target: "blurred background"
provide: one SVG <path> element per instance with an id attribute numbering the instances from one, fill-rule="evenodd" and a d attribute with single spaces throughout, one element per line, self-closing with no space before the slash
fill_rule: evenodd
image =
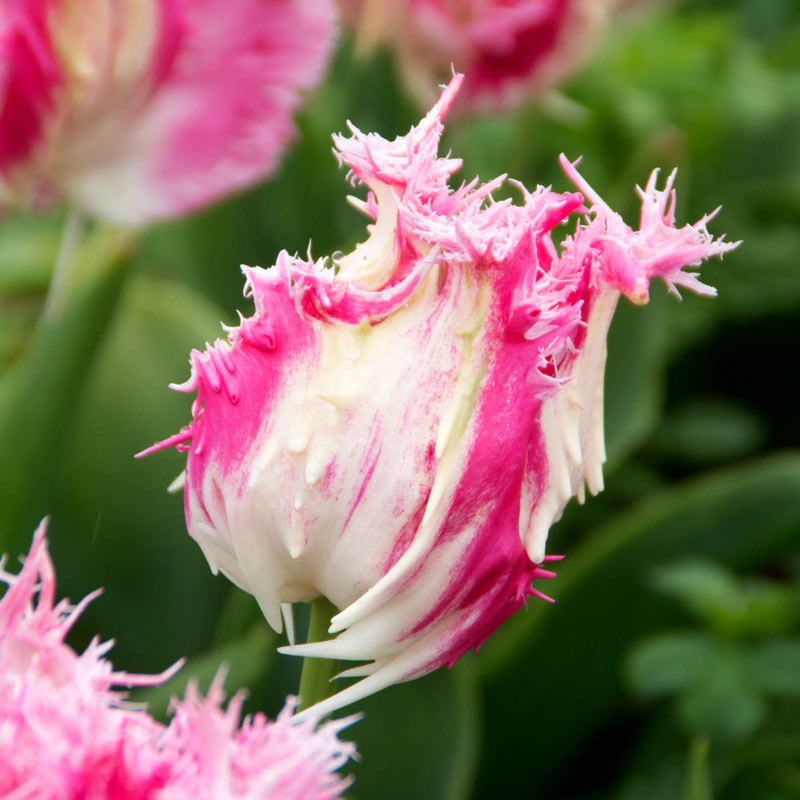
<path id="1" fill-rule="evenodd" d="M 703 280 L 719 288 L 716 301 L 686 295 L 680 303 L 657 286 L 646 309 L 621 302 L 611 330 L 606 388 L 606 492 L 582 506 L 573 503 L 550 534 L 550 551 L 567 554 L 548 590 L 556 605 L 532 601 L 475 654 L 429 677 L 389 689 L 359 705 L 366 718 L 347 731 L 362 753 L 348 797 L 447 800 L 474 798 L 710 798 L 775 800 L 800 797 L 800 425 L 798 413 L 800 290 L 800 6 L 793 0 L 695 0 L 690 2 L 629 4 L 582 69 L 547 100 L 501 114 L 456 116 L 448 122 L 444 145 L 465 160 L 461 177 L 488 179 L 505 172 L 527 184 L 570 189 L 557 164 L 558 153 L 583 157 L 581 173 L 632 224 L 639 204 L 632 187 L 645 182 L 652 167 L 677 168 L 678 224 L 724 205 L 710 231 L 744 243 L 738 250 L 703 267 Z M 186 534 L 181 497 L 165 490 L 182 469 L 182 455 L 170 450 L 137 462 L 132 455 L 188 422 L 190 397 L 166 390 L 188 376 L 188 352 L 221 334 L 220 326 L 249 311 L 239 264 L 270 266 L 281 248 L 320 255 L 350 248 L 364 237 L 363 219 L 343 200 L 349 188 L 331 153 L 330 135 L 350 121 L 390 138 L 408 130 L 422 111 L 401 83 L 391 52 L 357 57 L 345 32 L 326 78 L 298 116 L 300 134 L 271 180 L 203 212 L 132 235 L 97 228 L 82 244 L 83 284 L 65 315 L 37 325 L 60 239 L 65 212 L 8 216 L 0 227 L 0 552 L 25 553 L 37 520 L 50 513 L 50 538 L 61 594 L 75 601 L 99 585 L 106 591 L 82 616 L 71 643 L 80 650 L 95 633 L 118 640 L 111 655 L 118 669 L 157 672 L 186 654 L 190 663 L 168 687 L 147 694 L 158 714 L 193 673 L 205 687 L 222 659 L 229 664 L 227 690 L 248 689 L 248 708 L 274 715 L 298 684 L 300 662 L 274 653 L 277 644 L 251 598 L 211 575 L 201 552 Z"/>

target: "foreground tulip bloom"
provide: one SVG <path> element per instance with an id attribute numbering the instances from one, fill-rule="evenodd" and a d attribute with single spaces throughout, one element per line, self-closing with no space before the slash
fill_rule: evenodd
<path id="1" fill-rule="evenodd" d="M 104 656 L 112 645 L 94 639 L 80 656 L 65 643 L 65 636 L 86 605 L 99 593 L 94 591 L 75 607 L 64 601 L 54 605 L 55 578 L 42 525 L 38 530 L 22 571 L 17 576 L 0 569 L 0 580 L 10 586 L 0 601 L 0 797 L 43 800 L 70 798 L 99 798 L 113 800 L 328 800 L 339 796 L 350 783 L 334 773 L 353 753 L 353 747 L 336 739 L 343 722 L 329 723 L 315 731 L 316 718 L 297 726 L 292 716 L 295 701 L 290 701 L 274 723 L 259 714 L 240 723 L 243 696 L 235 695 L 223 711 L 221 678 L 216 678 L 204 700 L 191 683 L 182 702 L 173 701 L 174 718 L 168 727 L 128 704 L 116 686 L 158 685 L 176 671 L 176 667 L 156 677 L 116 672 Z"/>
<path id="2" fill-rule="evenodd" d="M 136 224 L 192 210 L 268 175 L 293 132 L 292 114 L 300 103 L 300 92 L 317 84 L 330 52 L 334 29 L 332 0 L 14 0 L 6 0 L 0 13 L 0 206 L 43 203 L 54 195 L 63 195 L 89 213 L 118 223 Z"/>
<path id="3" fill-rule="evenodd" d="M 432 101 L 432 88 L 450 77 L 453 66 L 467 75 L 461 102 L 476 109 L 494 109 L 514 106 L 558 84 L 579 67 L 591 52 L 592 45 L 617 0 L 340 0 L 344 17 L 356 31 L 359 43 L 364 50 L 383 44 L 391 47 L 397 58 L 401 74 L 407 86 L 426 105 Z"/>
<path id="4" fill-rule="evenodd" d="M 187 450 L 185 505 L 188 528 L 213 567 L 255 596 L 272 627 L 281 630 L 281 605 L 325 595 L 340 611 L 332 620 L 333 640 L 283 648 L 292 654 L 367 662 L 344 674 L 367 677 L 316 707 L 324 712 L 393 683 L 423 675 L 477 647 L 532 594 L 531 580 L 553 575 L 542 567 L 548 530 L 572 496 L 601 490 L 604 454 L 602 396 L 607 331 L 620 293 L 644 304 L 652 277 L 708 295 L 715 292 L 681 269 L 734 246 L 711 239 L 702 221 L 675 229 L 672 178 L 658 191 L 655 173 L 643 192 L 641 227 L 634 231 L 589 188 L 566 158 L 561 164 L 582 193 L 521 190 L 522 204 L 490 198 L 504 179 L 450 189 L 447 179 L 462 166 L 457 159 L 436 157 L 443 117 L 462 81 L 457 75 L 424 121 L 393 143 L 353 128 L 352 138 L 334 137 L 340 159 L 350 167 L 353 181 L 368 185 L 368 199 L 352 201 L 374 220 L 370 237 L 350 254 L 315 263 L 281 252 L 273 269 L 244 269 L 256 312 L 203 353 L 192 351 L 192 377 L 180 389 L 197 392 L 191 425 L 153 449 L 175 444 Z M 554 245 L 552 232 L 574 212 L 580 215 L 575 233 Z"/>

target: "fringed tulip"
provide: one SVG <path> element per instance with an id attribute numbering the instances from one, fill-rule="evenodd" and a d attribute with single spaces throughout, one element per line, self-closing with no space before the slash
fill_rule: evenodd
<path id="1" fill-rule="evenodd" d="M 60 194 L 86 212 L 116 222 L 132 225 L 187 212 L 262 178 L 272 170 L 293 131 L 292 117 L 303 92 L 318 82 L 331 49 L 334 30 L 333 0 L 10 0 L 4 0 L 0 20 L 0 206 L 40 204 Z"/>
<path id="2" fill-rule="evenodd" d="M 580 192 L 520 189 L 521 204 L 491 199 L 504 178 L 450 188 L 447 180 L 462 166 L 458 159 L 437 156 L 442 120 L 462 81 L 457 75 L 432 110 L 409 134 L 391 141 L 353 129 L 351 138 L 334 137 L 339 158 L 370 194 L 352 202 L 374 220 L 369 238 L 349 254 L 315 262 L 281 253 L 272 269 L 244 269 L 256 312 L 203 352 L 193 351 L 191 379 L 179 389 L 197 392 L 191 425 L 153 449 L 175 444 L 188 451 L 185 475 L 185 511 L 189 530 L 213 567 L 255 596 L 272 627 L 281 630 L 281 605 L 325 595 L 339 610 L 330 627 L 336 638 L 283 648 L 291 654 L 365 662 L 343 674 L 364 678 L 318 706 L 325 712 L 391 684 L 425 674 L 477 647 L 533 593 L 532 579 L 553 577 L 544 567 L 547 532 L 572 496 L 601 490 L 604 454 L 602 398 L 606 335 L 620 293 L 638 304 L 646 302 L 652 277 L 708 295 L 715 292 L 683 269 L 734 246 L 711 239 L 705 221 L 675 228 L 672 177 L 660 191 L 654 174 L 643 192 L 641 226 L 634 231 L 596 195 L 564 157 L 563 167 Z M 576 230 L 557 246 L 552 235 L 573 213 L 579 216 Z"/>
<path id="3" fill-rule="evenodd" d="M 426 105 L 432 101 L 432 87 L 449 78 L 453 66 L 467 75 L 461 104 L 480 110 L 504 108 L 516 105 L 551 88 L 566 78 L 586 60 L 615 0 L 339 0 L 344 19 L 354 28 L 360 49 L 370 50 L 380 44 L 393 49 L 405 84 Z"/>
<path id="4" fill-rule="evenodd" d="M 112 643 L 94 639 L 80 656 L 64 642 L 67 632 L 97 591 L 74 607 L 63 601 L 54 605 L 55 579 L 42 524 L 38 530 L 22 571 L 17 576 L 0 569 L 0 580 L 10 586 L 0 601 L 0 797 L 43 800 L 70 798 L 118 800 L 332 800 L 350 784 L 334 772 L 354 753 L 352 745 L 338 741 L 337 734 L 350 720 L 325 724 L 315 731 L 317 717 L 297 726 L 293 717 L 294 703 L 291 699 L 274 723 L 259 714 L 240 723 L 243 696 L 236 694 L 224 710 L 220 675 L 204 700 L 190 683 L 184 701 L 173 701 L 174 720 L 167 727 L 128 703 L 116 686 L 156 686 L 176 671 L 177 666 L 156 677 L 117 672 L 104 657 Z"/>

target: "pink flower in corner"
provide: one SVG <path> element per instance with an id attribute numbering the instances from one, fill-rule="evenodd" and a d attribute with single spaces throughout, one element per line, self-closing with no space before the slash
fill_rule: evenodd
<path id="1" fill-rule="evenodd" d="M 16 0 L 6 0 L 0 13 L 0 205 L 41 203 L 54 195 L 63 195 L 93 215 L 126 224 L 136 224 L 187 212 L 262 178 L 272 170 L 294 130 L 292 115 L 300 103 L 301 92 L 317 85 L 331 49 L 334 30 L 333 0 Z"/>
<path id="2" fill-rule="evenodd" d="M 432 87 L 450 78 L 453 67 L 467 75 L 461 103 L 483 110 L 511 107 L 554 86 L 579 67 L 591 52 L 593 43 L 616 0 L 339 0 L 344 18 L 355 30 L 360 45 L 368 49 L 384 43 L 393 49 L 406 84 L 426 105 L 433 100 Z"/>
<path id="3" fill-rule="evenodd" d="M 280 631 L 285 604 L 325 595 L 340 611 L 332 620 L 333 639 L 283 648 L 291 654 L 366 662 L 342 674 L 364 678 L 318 706 L 321 714 L 396 682 L 423 675 L 477 647 L 533 593 L 532 579 L 554 577 L 543 567 L 548 530 L 572 496 L 601 490 L 604 454 L 602 396 L 607 331 L 620 293 L 644 304 L 652 277 L 708 295 L 715 292 L 682 269 L 735 246 L 711 239 L 702 221 L 676 229 L 671 177 L 659 191 L 655 173 L 642 193 L 641 228 L 633 230 L 590 189 L 566 158 L 562 165 L 581 193 L 519 188 L 521 204 L 491 199 L 504 177 L 479 186 L 477 179 L 454 190 L 447 184 L 462 162 L 436 155 L 444 116 L 462 81 L 457 75 L 422 123 L 392 142 L 352 129 L 352 137 L 334 137 L 340 160 L 350 167 L 352 182 L 368 186 L 367 200 L 350 199 L 373 220 L 369 238 L 349 254 L 315 262 L 281 253 L 272 269 L 244 269 L 256 312 L 203 353 L 193 350 L 191 379 L 179 389 L 197 392 L 191 425 L 154 449 L 174 443 L 187 450 L 185 505 L 188 528 L 213 567 L 256 597 L 271 626 Z M 560 223 L 577 214 L 577 228 L 559 244 L 552 239 Z"/>
<path id="4" fill-rule="evenodd" d="M 58 800 L 75 797 L 128 800 L 333 800 L 350 784 L 334 773 L 354 752 L 353 746 L 339 741 L 336 734 L 351 720 L 325 724 L 315 731 L 317 716 L 300 725 L 292 724 L 293 700 L 273 723 L 260 714 L 241 722 L 242 695 L 234 696 L 224 711 L 220 676 L 215 679 L 205 700 L 191 683 L 182 702 L 173 701 L 175 717 L 167 727 L 126 703 L 124 693 L 113 687 L 158 685 L 177 671 L 178 665 L 158 676 L 144 676 L 117 672 L 104 657 L 111 645 L 95 638 L 81 655 L 74 652 L 63 639 L 86 605 L 99 593 L 95 591 L 75 607 L 64 601 L 54 605 L 55 579 L 42 524 L 37 532 L 22 571 L 17 576 L 0 569 L 0 580 L 10 586 L 0 601 L 0 797 Z"/>

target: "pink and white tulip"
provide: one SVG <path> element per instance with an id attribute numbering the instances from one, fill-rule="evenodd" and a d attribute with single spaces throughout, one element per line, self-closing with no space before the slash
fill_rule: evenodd
<path id="1" fill-rule="evenodd" d="M 138 224 L 187 212 L 263 178 L 272 170 L 294 131 L 292 115 L 301 101 L 301 92 L 313 88 L 321 76 L 331 49 L 335 26 L 332 0 L 4 0 L 0 16 L 0 206 L 40 204 L 60 194 L 89 213 L 118 223 Z"/>
<path id="2" fill-rule="evenodd" d="M 715 291 L 682 269 L 735 246 L 711 239 L 705 221 L 675 228 L 672 176 L 659 191 L 655 172 L 642 192 L 641 227 L 634 231 L 598 197 L 562 155 L 562 166 L 580 193 L 519 188 L 521 204 L 491 199 L 505 177 L 449 188 L 448 180 L 461 166 L 459 159 L 437 156 L 442 120 L 462 81 L 457 75 L 429 114 L 410 133 L 391 142 L 352 127 L 352 137 L 335 136 L 338 157 L 369 190 L 366 201 L 351 200 L 374 221 L 369 238 L 348 255 L 313 262 L 282 252 L 271 269 L 244 269 L 256 312 L 203 352 L 191 352 L 192 377 L 178 389 L 197 392 L 191 425 L 153 449 L 175 444 L 186 450 L 185 505 L 188 529 L 213 567 L 255 596 L 272 627 L 281 631 L 283 605 L 324 595 L 340 610 L 331 623 L 332 640 L 285 647 L 291 654 L 368 662 L 342 674 L 365 678 L 317 706 L 322 713 L 390 685 L 454 663 L 467 649 L 476 648 L 533 593 L 532 580 L 554 576 L 543 567 L 548 530 L 572 496 L 601 490 L 604 455 L 602 397 L 607 330 L 620 294 L 644 304 L 652 277 L 707 295 Z M 575 232 L 556 245 L 552 234 L 573 214 L 579 215 Z"/>
<path id="3" fill-rule="evenodd" d="M 453 67 L 467 76 L 460 104 L 481 110 L 511 107 L 542 93 L 565 79 L 586 61 L 616 0 L 339 0 L 344 18 L 356 31 L 357 39 L 363 50 L 384 44 L 394 51 L 403 78 L 408 88 L 427 105 L 433 100 L 431 88 L 450 78 Z"/>
<path id="4" fill-rule="evenodd" d="M 0 569 L 0 580 L 10 586 L 0 601 L 0 797 L 18 800 L 61 800 L 65 798 L 94 798 L 108 800 L 332 800 L 350 784 L 334 772 L 354 753 L 352 745 L 338 741 L 337 734 L 347 722 L 328 723 L 315 730 L 316 717 L 295 725 L 292 699 L 273 723 L 260 714 L 240 722 L 243 697 L 235 694 L 224 711 L 220 675 L 204 700 L 191 683 L 182 702 L 173 701 L 174 718 L 167 727 L 125 701 L 125 693 L 114 687 L 156 685 L 172 675 L 179 665 L 156 677 L 117 672 L 105 657 L 112 644 L 94 639 L 81 655 L 64 643 L 66 634 L 97 591 L 73 607 L 63 600 L 55 605 L 55 578 L 42 524 L 37 532 L 23 568 L 17 576 Z"/>

